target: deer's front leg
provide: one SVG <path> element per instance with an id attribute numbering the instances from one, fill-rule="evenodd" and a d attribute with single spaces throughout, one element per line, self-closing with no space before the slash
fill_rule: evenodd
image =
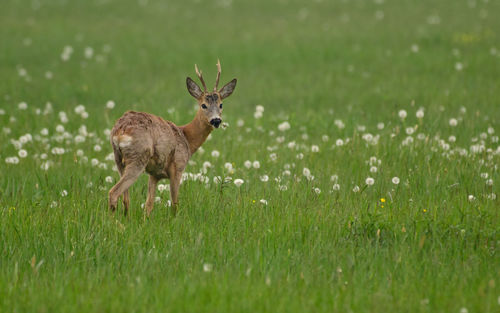
<path id="1" fill-rule="evenodd" d="M 182 176 L 182 172 L 177 170 L 173 170 L 170 176 L 170 187 L 171 201 L 172 209 L 171 211 L 173 216 L 175 216 L 177 212 L 178 202 L 178 192 Z"/>
<path id="2" fill-rule="evenodd" d="M 153 209 L 155 198 L 156 189 L 157 187 L 158 179 L 151 175 L 149 176 L 148 187 L 148 193 L 146 203 L 146 213 L 148 217 Z"/>

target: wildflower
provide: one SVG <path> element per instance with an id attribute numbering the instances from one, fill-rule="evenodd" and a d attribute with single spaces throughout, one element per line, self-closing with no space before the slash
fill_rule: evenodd
<path id="1" fill-rule="evenodd" d="M 26 110 L 28 106 L 26 102 L 20 102 L 18 105 L 18 109 L 22 110 Z"/>
<path id="2" fill-rule="evenodd" d="M 307 168 L 303 168 L 303 175 L 307 177 L 312 175 L 311 174 L 311 173 L 309 169 Z"/>
<path id="3" fill-rule="evenodd" d="M 313 188 L 313 189 L 316 194 L 320 194 L 321 192 L 321 190 L 320 189 L 316 187 L 317 188 Z"/>
<path id="4" fill-rule="evenodd" d="M 261 199 L 259 202 L 264 205 L 267 205 L 268 203 L 268 201 L 264 199 Z"/>
<path id="5" fill-rule="evenodd" d="M 63 125 L 57 125 L 56 127 L 56 131 L 60 133 L 63 133 L 65 130 Z"/>
<path id="6" fill-rule="evenodd" d="M 113 109 L 115 106 L 115 102 L 111 100 L 109 100 L 108 102 L 107 100 L 106 107 L 108 109 Z"/>
<path id="7" fill-rule="evenodd" d="M 218 158 L 220 156 L 220 152 L 216 150 L 214 150 L 211 152 L 211 156 L 215 158 Z"/>
<path id="8" fill-rule="evenodd" d="M 244 163 L 244 166 L 248 169 L 250 169 L 252 166 L 252 162 L 248 160 L 247 159 Z"/>
<path id="9" fill-rule="evenodd" d="M 453 118 L 452 117 L 449 121 L 449 125 L 453 127 L 457 126 L 458 122 L 457 119 Z"/>
<path id="10" fill-rule="evenodd" d="M 336 191 L 340 190 L 340 185 L 337 183 L 333 185 L 332 190 Z"/>
<path id="11" fill-rule="evenodd" d="M 477 198 L 473 195 L 469 195 L 468 198 L 469 201 L 473 201 Z"/>
<path id="12" fill-rule="evenodd" d="M 332 175 L 330 178 L 331 182 L 332 182 L 336 183 L 338 180 L 338 175 L 336 174 Z"/>
<path id="13" fill-rule="evenodd" d="M 313 152 L 319 152 L 319 147 L 316 145 L 312 145 L 311 150 Z"/>
<path id="14" fill-rule="evenodd" d="M 292 141 L 288 143 L 287 146 L 288 148 L 292 149 L 296 147 L 296 145 L 295 141 Z"/>
<path id="15" fill-rule="evenodd" d="M 241 179 L 236 179 L 235 178 L 234 183 L 237 187 L 239 187 L 245 182 Z"/>
<path id="16" fill-rule="evenodd" d="M 334 122 L 335 125 L 340 129 L 346 128 L 345 127 L 345 125 L 342 120 L 336 119 Z"/>
<path id="17" fill-rule="evenodd" d="M 286 121 L 278 125 L 278 129 L 281 131 L 285 131 L 290 129 L 291 126 L 290 126 L 289 122 Z"/>
<path id="18" fill-rule="evenodd" d="M 400 110 L 398 113 L 399 117 L 404 120 L 407 116 L 407 112 L 404 110 Z"/>
<path id="19" fill-rule="evenodd" d="M 257 112 L 254 112 L 254 118 L 256 119 L 260 119 L 263 115 L 263 113 L 259 111 L 255 111 Z"/>
<path id="20" fill-rule="evenodd" d="M 351 190 L 356 193 L 360 191 L 360 187 L 356 185 L 357 186 L 353 186 L 355 187 Z"/>
<path id="21" fill-rule="evenodd" d="M 423 108 L 421 108 L 416 112 L 416 116 L 418 119 L 422 119 L 424 116 L 424 112 Z"/>
<path id="22" fill-rule="evenodd" d="M 339 146 L 343 146 L 344 145 L 344 141 L 341 139 L 337 139 L 336 141 L 336 145 Z"/>
<path id="23" fill-rule="evenodd" d="M 461 62 L 457 62 L 455 65 L 455 69 L 458 71 L 462 71 L 463 69 L 463 64 Z"/>
<path id="24" fill-rule="evenodd" d="M 19 158 L 15 156 L 11 157 L 7 157 L 5 160 L 6 163 L 9 164 L 18 164 L 19 162 Z"/>
<path id="25" fill-rule="evenodd" d="M 94 53 L 94 51 L 92 47 L 85 47 L 84 52 L 85 58 L 90 59 L 91 59 Z"/>
<path id="26" fill-rule="evenodd" d="M 96 145 L 93 147 L 94 151 L 98 152 L 102 150 L 100 149 L 102 149 L 100 145 Z"/>
<path id="27" fill-rule="evenodd" d="M 373 185 L 375 181 L 373 178 L 369 177 L 367 179 L 366 177 L 365 183 L 369 186 Z"/>
<path id="28" fill-rule="evenodd" d="M 371 167 L 370 168 L 370 172 L 372 173 L 376 173 L 378 171 L 377 167 L 373 166 Z"/>
<path id="29" fill-rule="evenodd" d="M 238 119 L 237 122 L 237 126 L 240 127 L 244 126 L 244 120 L 240 119 Z"/>
<path id="30" fill-rule="evenodd" d="M 377 128 L 380 130 L 384 129 L 385 125 L 383 122 L 381 122 L 377 124 Z"/>
<path id="31" fill-rule="evenodd" d="M 493 181 L 490 177 L 490 179 L 486 180 L 486 185 L 491 186 L 493 185 Z"/>
<path id="32" fill-rule="evenodd" d="M 213 268 L 212 264 L 206 263 L 204 263 L 203 266 L 203 271 L 206 272 L 211 272 Z"/>
<path id="33" fill-rule="evenodd" d="M 112 183 L 113 182 L 113 178 L 111 176 L 107 176 L 105 179 L 106 182 L 108 183 Z"/>
<path id="34" fill-rule="evenodd" d="M 329 140 L 329 136 L 328 135 L 324 135 L 323 134 L 322 139 L 323 142 L 327 142 Z"/>
<path id="35" fill-rule="evenodd" d="M 303 153 L 298 153 L 296 156 L 297 159 L 303 159 L 304 155 Z"/>
<path id="36" fill-rule="evenodd" d="M 276 161 L 277 159 L 277 154 L 275 153 L 271 153 L 269 156 L 272 161 Z"/>
<path id="37" fill-rule="evenodd" d="M 411 47 L 411 51 L 414 53 L 418 53 L 419 51 L 419 46 L 417 44 L 413 44 Z"/>
<path id="38" fill-rule="evenodd" d="M 18 154 L 20 158 L 24 158 L 27 157 L 28 154 L 26 150 L 22 149 L 18 151 Z"/>
<path id="39" fill-rule="evenodd" d="M 62 190 L 61 195 L 62 197 L 66 197 L 68 194 L 67 190 Z"/>
<path id="40" fill-rule="evenodd" d="M 262 175 L 261 177 L 260 175 L 260 180 L 263 182 L 267 182 L 269 179 L 268 175 Z"/>
<path id="41" fill-rule="evenodd" d="M 252 164 L 253 168 L 258 169 L 260 168 L 260 162 L 256 160 L 256 162 L 255 160 Z"/>
<path id="42" fill-rule="evenodd" d="M 401 182 L 400 181 L 399 177 L 393 177 L 392 179 L 392 183 L 396 185 L 397 185 Z"/>
<path id="43" fill-rule="evenodd" d="M 264 107 L 261 105 L 257 105 L 256 108 L 256 112 L 264 112 Z"/>

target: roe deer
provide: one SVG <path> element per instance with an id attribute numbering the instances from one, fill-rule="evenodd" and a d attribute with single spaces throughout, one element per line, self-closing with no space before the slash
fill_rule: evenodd
<path id="1" fill-rule="evenodd" d="M 204 142 L 214 128 L 218 128 L 221 123 L 222 100 L 231 95 L 236 85 L 237 80 L 233 79 L 218 91 L 217 88 L 221 72 L 220 61 L 217 65 L 218 71 L 215 86 L 212 92 L 208 91 L 201 73 L 195 64 L 195 70 L 204 88 L 204 92 L 190 77 L 186 78 L 187 89 L 192 96 L 197 99 L 199 107 L 194 119 L 186 125 L 178 126 L 157 116 L 148 113 L 129 111 L 117 120 L 111 132 L 110 139 L 113 149 L 116 164 L 121 178 L 118 182 L 109 192 L 109 209 L 115 211 L 119 196 L 123 194 L 124 215 L 126 215 L 130 204 L 128 189 L 137 179 L 144 170 L 149 174 L 148 190 L 146 204 L 146 214 L 149 215 L 153 209 L 157 184 L 160 179 L 166 178 L 170 179 L 170 189 L 172 208 L 172 212 L 175 216 L 178 203 L 178 191 L 181 180 L 182 174 L 190 158 Z"/>

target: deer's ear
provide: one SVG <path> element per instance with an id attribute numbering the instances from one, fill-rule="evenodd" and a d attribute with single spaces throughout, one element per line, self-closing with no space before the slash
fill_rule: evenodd
<path id="1" fill-rule="evenodd" d="M 233 92 L 235 88 L 237 81 L 237 79 L 236 78 L 232 80 L 223 87 L 221 88 L 219 92 L 222 99 L 229 97 Z"/>
<path id="2" fill-rule="evenodd" d="M 199 86 L 189 77 L 188 78 L 187 76 L 186 81 L 187 88 L 189 92 L 194 98 L 199 99 L 202 95 L 203 93 Z"/>

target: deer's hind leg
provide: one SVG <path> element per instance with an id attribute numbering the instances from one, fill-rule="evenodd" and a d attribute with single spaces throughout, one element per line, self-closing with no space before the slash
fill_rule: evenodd
<path id="1" fill-rule="evenodd" d="M 146 206 L 146 215 L 149 216 L 154 207 L 155 195 L 158 181 L 160 181 L 155 177 L 151 175 L 149 176 L 148 187 L 148 191 L 146 203 L 145 208 Z"/>
<path id="2" fill-rule="evenodd" d="M 128 191 L 129 187 L 133 184 L 145 169 L 145 164 L 137 163 L 126 164 L 121 177 L 117 184 L 110 189 L 109 194 L 109 207 L 111 211 L 115 211 L 118 199 L 120 195 L 124 194 L 124 202 L 127 201 L 127 203 L 129 198 L 128 195 Z"/>
<path id="3" fill-rule="evenodd" d="M 115 158 L 115 162 L 120 175 L 120 177 L 122 177 L 124 173 L 125 166 L 122 161 L 122 157 L 118 150 L 114 150 Z M 125 217 L 127 215 L 130 204 L 129 192 L 127 188 L 123 193 L 122 201 L 124 206 L 124 213 Z"/>

